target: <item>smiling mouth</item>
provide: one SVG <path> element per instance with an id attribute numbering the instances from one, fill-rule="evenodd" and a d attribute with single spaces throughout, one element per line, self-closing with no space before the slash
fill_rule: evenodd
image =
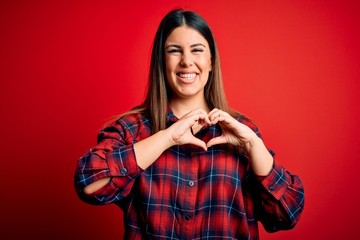
<path id="1" fill-rule="evenodd" d="M 197 75 L 196 73 L 185 73 L 187 74 L 181 73 L 179 73 L 176 75 L 185 80 L 190 80 L 194 79 Z"/>

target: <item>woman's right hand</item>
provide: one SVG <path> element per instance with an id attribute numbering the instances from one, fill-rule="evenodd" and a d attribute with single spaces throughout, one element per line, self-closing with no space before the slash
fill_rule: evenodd
<path id="1" fill-rule="evenodd" d="M 191 129 L 194 125 L 196 123 L 202 127 L 211 124 L 208 115 L 204 110 L 200 109 L 195 110 L 191 111 L 183 116 L 176 122 L 166 129 L 160 131 L 138 142 L 134 143 L 134 149 L 138 166 L 144 170 L 154 163 L 163 152 L 170 147 L 175 145 L 192 144 L 200 147 L 207 151 L 206 143 L 195 137 L 192 133 Z"/>
<path id="2" fill-rule="evenodd" d="M 198 146 L 202 148 L 206 151 L 207 150 L 207 146 L 205 142 L 195 137 L 192 132 L 192 128 L 196 123 L 203 127 L 207 125 L 211 125 L 208 115 L 203 109 L 200 108 L 195 110 L 191 111 L 183 116 L 175 123 L 165 130 L 170 136 L 170 141 L 172 141 L 172 145 L 176 145 L 191 144 Z"/>

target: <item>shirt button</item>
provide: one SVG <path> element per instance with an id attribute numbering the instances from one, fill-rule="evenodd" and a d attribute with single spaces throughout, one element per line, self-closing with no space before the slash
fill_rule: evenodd
<path id="1" fill-rule="evenodd" d="M 270 186 L 269 189 L 271 191 L 272 191 L 276 188 L 274 186 Z"/>
<path id="2" fill-rule="evenodd" d="M 191 221 L 191 217 L 189 215 L 185 215 L 185 220 L 189 221 L 190 219 Z"/>
<path id="3" fill-rule="evenodd" d="M 193 182 L 195 181 L 189 181 L 188 184 L 188 186 L 193 187 L 195 183 Z"/>
<path id="4" fill-rule="evenodd" d="M 121 174 L 125 175 L 127 173 L 127 169 L 126 168 L 122 168 L 121 170 Z"/>

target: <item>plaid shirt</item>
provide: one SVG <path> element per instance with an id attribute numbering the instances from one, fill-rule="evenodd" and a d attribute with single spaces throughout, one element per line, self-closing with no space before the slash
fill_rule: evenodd
<path id="1" fill-rule="evenodd" d="M 133 144 L 149 136 L 151 131 L 149 118 L 140 114 L 133 114 L 120 119 L 101 131 L 98 136 L 98 144 L 85 155 L 79 159 L 75 175 L 75 185 L 78 195 L 83 201 L 93 204 L 99 205 L 115 203 L 123 210 L 125 217 L 125 239 L 259 239 L 257 222 L 261 221 L 268 232 L 293 228 L 298 221 L 304 205 L 304 193 L 302 183 L 297 176 L 290 173 L 275 160 L 272 171 L 265 177 L 256 177 L 251 171 L 248 157 L 244 154 L 231 151 L 225 145 L 218 145 L 211 147 L 206 151 L 196 146 L 190 145 L 174 146 L 168 149 L 146 170 L 142 170 L 137 164 Z M 91 195 L 87 195 L 82 191 L 86 186 L 104 177 L 111 177 L 111 181 L 105 186 Z M 206 142 L 212 138 L 221 134 L 221 129 L 218 124 L 199 131 L 196 136 Z M 168 110 L 167 119 L 168 126 L 179 120 Z M 250 127 L 260 136 L 256 127 L 245 119 L 237 119 Z"/>

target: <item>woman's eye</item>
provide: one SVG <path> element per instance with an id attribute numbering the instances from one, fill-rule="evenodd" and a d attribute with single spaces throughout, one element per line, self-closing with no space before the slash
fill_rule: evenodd
<path id="1" fill-rule="evenodd" d="M 179 49 L 168 49 L 167 52 L 170 53 L 181 53 L 181 50 Z"/>
<path id="2" fill-rule="evenodd" d="M 191 51 L 195 52 L 203 52 L 204 50 L 200 48 L 196 48 Z"/>

